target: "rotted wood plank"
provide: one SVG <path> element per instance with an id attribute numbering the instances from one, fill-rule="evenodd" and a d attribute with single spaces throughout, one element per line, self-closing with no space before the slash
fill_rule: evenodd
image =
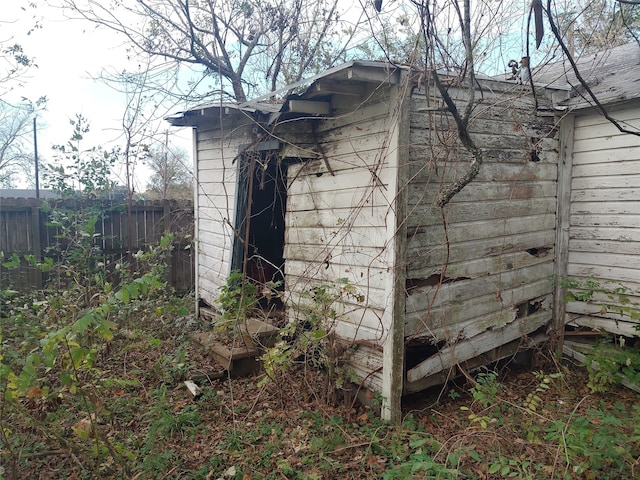
<path id="1" fill-rule="evenodd" d="M 516 306 L 534 299 L 550 295 L 553 287 L 550 279 L 545 279 L 515 288 L 505 288 L 500 291 L 496 289 L 496 294 L 479 297 L 455 304 L 450 304 L 433 308 L 429 312 L 427 304 L 423 303 L 423 309 L 416 311 L 410 311 L 407 307 L 406 322 L 406 335 L 410 336 L 441 339 L 452 341 L 458 338 L 455 325 L 461 324 L 476 317 L 495 315 L 495 319 L 500 319 L 503 312 L 515 312 Z M 450 332 L 454 335 L 447 338 L 443 338 L 444 332 Z"/>
<path id="2" fill-rule="evenodd" d="M 618 335 L 622 335 L 630 337 L 640 337 L 640 331 L 636 329 L 639 323 L 621 320 L 617 320 L 595 316 L 568 314 L 568 325 L 590 328 L 598 332 L 602 332 L 604 331 Z"/>
<path id="3" fill-rule="evenodd" d="M 443 349 L 436 354 L 422 362 L 407 372 L 407 382 L 414 382 L 448 369 L 457 364 L 471 359 L 488 351 L 510 342 L 517 338 L 526 336 L 545 324 L 548 319 L 548 312 L 540 312 L 524 318 L 518 319 L 498 330 L 491 330 L 470 339 Z"/>

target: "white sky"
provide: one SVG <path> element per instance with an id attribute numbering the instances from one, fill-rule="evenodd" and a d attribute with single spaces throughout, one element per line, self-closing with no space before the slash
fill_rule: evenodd
<path id="1" fill-rule="evenodd" d="M 14 84 L 14 88 L 4 99 L 11 102 L 18 102 L 22 96 L 34 101 L 41 96 L 48 97 L 47 110 L 38 115 L 38 154 L 43 160 L 52 159 L 51 144 L 65 144 L 73 131 L 69 122 L 78 112 L 90 120 L 91 130 L 85 146 L 106 145 L 117 140 L 122 131 L 122 119 L 126 106 L 125 96 L 99 81 L 95 81 L 91 77 L 97 77 L 104 68 L 114 67 L 118 70 L 127 67 L 136 67 L 127 62 L 126 53 L 121 40 L 113 32 L 97 29 L 87 22 L 69 20 L 64 18 L 60 10 L 47 6 L 44 0 L 35 0 L 39 7 L 34 10 L 28 6 L 29 0 L 0 0 L 0 42 L 20 43 L 27 55 L 34 58 L 37 68 L 31 68 L 21 80 L 22 85 Z M 171 141 L 191 153 L 191 133 L 189 129 L 171 128 L 166 122 L 161 128 L 170 128 Z M 136 192 L 144 191 L 146 173 L 140 166 L 136 181 Z M 35 18 L 39 18 L 42 26 L 28 35 L 29 30 L 35 22 Z"/>

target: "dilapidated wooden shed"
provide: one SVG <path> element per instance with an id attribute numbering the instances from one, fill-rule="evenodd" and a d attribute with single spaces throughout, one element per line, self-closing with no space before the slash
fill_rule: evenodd
<path id="1" fill-rule="evenodd" d="M 477 80 L 469 130 L 484 159 L 477 178 L 442 208 L 434 204 L 439 194 L 469 169 L 470 154 L 459 142 L 458 131 L 438 89 L 419 72 L 385 63 L 354 61 L 292 86 L 277 104 L 264 99 L 240 104 L 209 104 L 170 117 L 172 125 L 193 127 L 196 183 L 197 294 L 200 301 L 212 305 L 231 270 L 243 268 L 255 280 L 283 279 L 288 317 L 295 318 L 296 304 L 313 288 L 346 278 L 364 301 L 343 299 L 334 332 L 350 347 L 348 362 L 362 386 L 382 395 L 384 417 L 399 418 L 402 395 L 447 381 L 458 366 L 476 367 L 511 354 L 545 338 L 552 319 L 559 139 L 549 90 L 541 89 L 534 98 L 529 87 L 487 78 Z M 468 86 L 444 74 L 448 92 L 459 106 L 466 106 Z"/>

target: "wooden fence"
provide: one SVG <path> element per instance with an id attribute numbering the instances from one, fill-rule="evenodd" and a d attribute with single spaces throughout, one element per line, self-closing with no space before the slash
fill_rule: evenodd
<path id="1" fill-rule="evenodd" d="M 55 253 L 64 247 L 59 228 L 51 224 L 52 212 L 80 213 L 89 208 L 101 209 L 102 214 L 95 226 L 94 245 L 99 248 L 104 261 L 112 265 L 121 260 L 126 260 L 129 252 L 147 251 L 150 246 L 159 244 L 162 235 L 168 232 L 173 233 L 175 239 L 166 280 L 178 291 L 185 292 L 194 289 L 194 256 L 191 247 L 194 229 L 193 202 L 175 201 L 139 201 L 132 204 L 130 211 L 126 201 L 91 201 L 0 198 L 0 263 L 9 260 L 14 252 L 22 259 L 26 255 L 32 255 L 39 260 L 49 256 L 57 261 L 61 258 Z M 23 291 L 30 288 L 43 288 L 49 276 L 39 268 L 28 265 L 24 260 L 18 268 L 4 268 L 0 265 L 0 288 L 9 287 Z"/>

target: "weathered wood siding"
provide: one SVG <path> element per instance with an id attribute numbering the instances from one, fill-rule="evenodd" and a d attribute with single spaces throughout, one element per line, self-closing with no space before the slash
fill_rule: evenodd
<path id="1" fill-rule="evenodd" d="M 620 284 L 638 293 L 640 289 L 640 139 L 636 135 L 624 134 L 597 112 L 585 112 L 575 116 L 573 143 L 573 166 L 571 176 L 571 197 L 567 276 L 581 281 L 591 277 L 605 287 L 614 288 Z M 576 324 L 626 335 L 639 335 L 627 317 L 605 312 L 599 304 L 612 302 L 605 296 L 596 296 L 593 303 L 571 302 L 566 306 L 567 320 Z M 640 129 L 640 101 L 611 111 L 612 116 L 630 130 Z M 630 301 L 640 303 L 640 297 L 631 295 Z"/>
<path id="2" fill-rule="evenodd" d="M 246 119 L 236 120 L 227 115 L 222 126 L 217 122 L 208 123 L 195 130 L 197 155 L 197 206 L 195 232 L 198 252 L 197 259 L 198 298 L 213 306 L 219 294 L 219 289 L 225 282 L 230 272 L 233 246 L 233 226 L 235 221 L 238 166 L 237 158 L 240 145 L 250 143 L 250 123 Z"/>
<path id="3" fill-rule="evenodd" d="M 437 359 L 441 370 L 533 332 L 550 321 L 556 211 L 557 157 L 558 141 L 552 115 L 536 112 L 530 89 L 496 82 L 483 82 L 481 91 L 476 91 L 476 101 L 470 123 L 471 137 L 482 151 L 483 161 L 478 177 L 455 196 L 443 210 L 433 204 L 436 196 L 469 168 L 470 155 L 460 144 L 455 125 L 434 88 L 414 92 L 411 116 L 411 143 L 408 217 L 406 337 L 446 348 L 473 338 L 492 328 L 491 338 L 497 341 L 468 342 L 457 359 L 453 351 L 447 351 L 447 362 Z M 452 87 L 451 91 L 461 111 L 465 104 L 466 92 Z M 414 378 L 435 373 L 433 366 L 425 365 L 424 372 L 414 371 Z M 550 109 L 549 101 L 539 93 L 539 107 Z"/>
<path id="4" fill-rule="evenodd" d="M 175 237 L 167 278 L 175 289 L 182 292 L 194 290 L 194 256 L 191 247 L 193 235 L 193 206 L 191 202 L 173 201 L 137 201 L 132 204 L 130 216 L 126 201 L 88 201 L 53 199 L 43 200 L 32 198 L 0 198 L 0 253 L 4 253 L 4 258 L 0 258 L 0 287 L 11 287 L 23 291 L 45 286 L 48 280 L 53 280 L 52 274 L 25 263 L 18 268 L 12 269 L 3 268 L 1 264 L 14 253 L 20 256 L 32 255 L 39 259 L 50 257 L 57 261 L 60 257 L 59 251 L 64 250 L 66 239 L 60 237 L 60 230 L 52 224 L 48 210 L 83 211 L 90 207 L 102 212 L 95 226 L 96 232 L 93 242 L 104 257 L 104 263 L 112 265 L 118 262 L 131 260 L 126 258 L 130 247 L 133 252 L 158 244 L 164 233 L 171 232 Z"/>
<path id="5" fill-rule="evenodd" d="M 397 166 L 397 117 L 389 89 L 383 88 L 385 95 L 373 94 L 366 103 L 356 97 L 340 98 L 335 115 L 318 123 L 316 133 L 319 146 L 325 157 L 301 163 L 291 164 L 288 169 L 288 196 L 286 218 L 285 269 L 290 315 L 296 315 L 296 304 L 306 301 L 304 293 L 324 285 L 332 285 L 339 279 L 346 279 L 360 298 L 345 295 L 332 306 L 338 313 L 334 331 L 349 345 L 357 344 L 349 364 L 368 386 L 378 391 L 383 390 L 381 382 L 384 343 L 389 332 L 387 307 L 390 303 L 390 277 L 393 273 L 392 254 L 389 248 L 394 232 L 386 227 L 394 222 L 392 206 L 396 187 L 393 183 Z"/>

